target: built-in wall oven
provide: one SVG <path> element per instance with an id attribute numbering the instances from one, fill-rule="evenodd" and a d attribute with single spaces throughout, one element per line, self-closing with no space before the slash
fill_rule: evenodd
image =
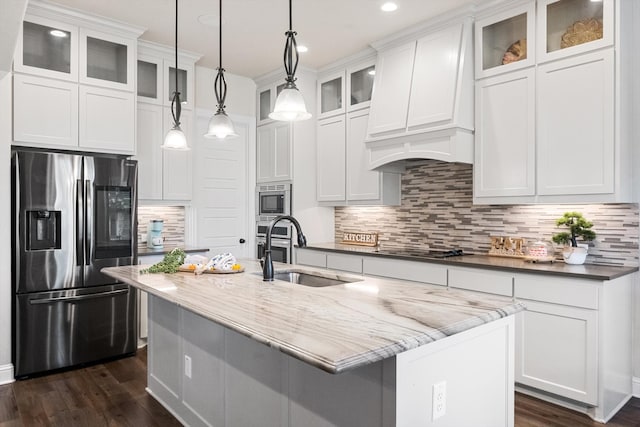
<path id="1" fill-rule="evenodd" d="M 271 248 L 272 260 L 275 262 L 288 263 L 292 263 L 292 244 L 291 239 L 271 238 Z M 258 259 L 263 259 L 265 254 L 266 240 L 263 236 L 256 239 L 257 245 L 257 255 Z"/>

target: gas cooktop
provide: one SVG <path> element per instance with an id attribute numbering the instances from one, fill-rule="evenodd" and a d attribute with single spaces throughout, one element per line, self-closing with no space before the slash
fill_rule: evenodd
<path id="1" fill-rule="evenodd" d="M 383 249 L 378 251 L 378 253 L 391 255 L 412 257 L 421 258 L 444 258 L 460 256 L 465 255 L 461 249 L 443 250 L 432 250 L 410 249 Z"/>

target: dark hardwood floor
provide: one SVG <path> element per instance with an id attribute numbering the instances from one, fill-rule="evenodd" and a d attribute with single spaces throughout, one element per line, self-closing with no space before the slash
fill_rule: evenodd
<path id="1" fill-rule="evenodd" d="M 146 379 L 146 350 L 141 350 L 134 356 L 88 367 L 20 381 L 0 387 L 0 427 L 45 426 L 85 426 L 89 427 L 112 426 L 180 426 L 179 422 L 145 391 Z M 522 394 L 516 394 L 515 427 L 594 427 L 603 425 L 593 421 L 585 415 L 544 402 Z M 612 427 L 623 427 L 640 426 L 640 399 L 634 398 L 605 426 Z"/>

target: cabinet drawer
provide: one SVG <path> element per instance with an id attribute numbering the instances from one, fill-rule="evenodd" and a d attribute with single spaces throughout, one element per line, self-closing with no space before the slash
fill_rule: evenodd
<path id="1" fill-rule="evenodd" d="M 371 257 L 363 257 L 363 273 L 371 275 L 421 282 L 446 286 L 447 280 L 447 268 L 442 265 L 391 259 L 383 259 Z"/>
<path id="2" fill-rule="evenodd" d="M 296 264 L 304 265 L 323 268 L 327 267 L 327 253 L 312 250 L 302 249 L 296 249 Z"/>
<path id="3" fill-rule="evenodd" d="M 514 290 L 516 298 L 520 298 L 586 308 L 591 309 L 598 309 L 598 287 L 596 282 L 581 279 L 561 278 L 557 278 L 552 276 L 538 275 L 516 275 Z"/>
<path id="4" fill-rule="evenodd" d="M 450 268 L 448 272 L 448 285 L 451 287 L 500 295 L 509 296 L 513 296 L 513 275 L 507 273 L 474 269 L 464 269 Z"/>
<path id="5" fill-rule="evenodd" d="M 330 254 L 332 253 L 326 255 L 326 264 L 328 269 L 338 270 L 351 272 L 355 273 L 362 274 L 363 268 L 363 260 L 362 256 L 353 255 L 337 254 Z"/>

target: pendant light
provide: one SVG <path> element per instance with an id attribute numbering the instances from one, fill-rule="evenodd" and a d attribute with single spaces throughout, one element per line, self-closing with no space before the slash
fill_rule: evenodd
<path id="1" fill-rule="evenodd" d="M 289 29 L 285 34 L 287 37 L 285 44 L 284 59 L 284 67 L 287 75 L 285 79 L 286 84 L 276 99 L 274 111 L 268 115 L 271 119 L 283 121 L 299 121 L 309 119 L 312 115 L 307 112 L 303 97 L 295 83 L 296 79 L 295 74 L 298 64 L 299 58 L 295 37 L 298 33 L 292 30 L 292 0 L 289 0 Z"/>
<path id="2" fill-rule="evenodd" d="M 188 150 L 190 149 L 187 143 L 186 137 L 180 126 L 181 105 L 180 94 L 178 87 L 178 75 L 179 71 L 178 64 L 178 0 L 176 0 L 175 27 L 175 89 L 173 95 L 171 106 L 171 111 L 174 122 L 173 127 L 166 134 L 162 148 L 170 150 Z"/>
<path id="3" fill-rule="evenodd" d="M 217 102 L 217 111 L 211 118 L 208 125 L 208 131 L 204 136 L 208 138 L 215 138 L 219 139 L 234 138 L 238 136 L 234 129 L 232 121 L 227 115 L 225 111 L 225 102 L 227 91 L 227 84 L 224 75 L 225 70 L 222 66 L 222 0 L 219 0 L 219 66 L 217 69 L 218 72 L 214 82 L 214 90 Z"/>

